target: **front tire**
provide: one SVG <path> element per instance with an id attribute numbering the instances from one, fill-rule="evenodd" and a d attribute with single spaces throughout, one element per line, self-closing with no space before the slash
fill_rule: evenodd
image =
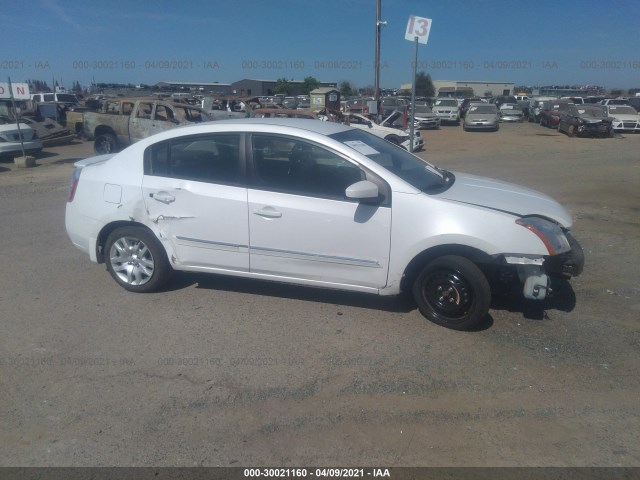
<path id="1" fill-rule="evenodd" d="M 144 227 L 119 227 L 109 235 L 105 244 L 105 261 L 107 269 L 116 282 L 128 291 L 139 293 L 146 293 L 156 291 L 167 282 L 170 277 L 172 270 L 167 258 L 166 252 L 155 236 Z"/>
<path id="2" fill-rule="evenodd" d="M 413 285 L 413 295 L 421 313 L 429 320 L 439 325 L 456 330 L 467 330 L 479 325 L 488 313 L 491 301 L 491 292 L 489 284 L 483 272 L 472 262 L 465 257 L 451 255 L 437 258 L 426 265 L 416 278 Z"/>

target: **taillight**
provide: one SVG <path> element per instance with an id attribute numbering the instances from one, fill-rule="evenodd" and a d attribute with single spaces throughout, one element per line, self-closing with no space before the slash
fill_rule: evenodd
<path id="1" fill-rule="evenodd" d="M 71 181 L 68 194 L 67 202 L 72 202 L 74 198 L 79 180 L 80 178 L 81 168 L 74 168 L 72 175 Z"/>

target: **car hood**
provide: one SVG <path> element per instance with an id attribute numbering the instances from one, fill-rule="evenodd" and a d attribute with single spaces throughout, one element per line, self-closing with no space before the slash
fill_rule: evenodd
<path id="1" fill-rule="evenodd" d="M 474 120 L 491 120 L 495 121 L 498 120 L 498 114 L 496 113 L 488 113 L 484 114 L 478 113 L 472 113 L 474 114 L 467 113 L 466 118 L 467 119 L 471 121 Z"/>
<path id="2" fill-rule="evenodd" d="M 415 120 L 436 120 L 440 117 L 434 113 L 421 113 L 415 115 Z"/>
<path id="3" fill-rule="evenodd" d="M 570 228 L 572 224 L 571 216 L 562 206 L 550 197 L 540 192 L 517 185 L 488 178 L 458 172 L 454 172 L 455 181 L 449 189 L 433 196 L 436 197 L 468 204 L 480 206 L 513 214 L 519 216 L 537 215 L 549 218 L 557 222 L 565 228 Z"/>

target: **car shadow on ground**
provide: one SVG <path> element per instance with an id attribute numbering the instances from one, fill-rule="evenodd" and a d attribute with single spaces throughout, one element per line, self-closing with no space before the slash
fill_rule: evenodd
<path id="1" fill-rule="evenodd" d="M 408 313 L 418 308 L 410 292 L 404 292 L 396 296 L 381 296 L 365 293 L 344 291 L 274 282 L 211 274 L 186 272 L 175 272 L 172 279 L 162 290 L 167 291 L 175 291 L 195 285 L 199 289 L 215 290 L 305 301 L 363 308 L 398 313 Z M 535 320 L 549 319 L 547 312 L 551 310 L 572 311 L 576 305 L 576 295 L 569 281 L 560 279 L 552 279 L 553 296 L 542 301 L 524 299 L 519 291 L 497 294 L 492 297 L 491 309 L 519 313 L 526 319 Z M 477 332 L 487 330 L 493 326 L 495 319 L 488 313 L 481 323 L 468 331 Z"/>
<path id="2" fill-rule="evenodd" d="M 162 290 L 167 291 L 179 290 L 194 285 L 199 289 L 219 290 L 223 291 L 297 300 L 362 308 L 398 313 L 408 313 L 416 310 L 417 306 L 410 292 L 404 292 L 396 296 L 380 296 L 372 294 L 336 290 L 296 285 L 236 277 L 229 277 L 218 275 L 182 272 L 175 272 L 171 282 Z M 492 327 L 494 321 L 492 316 L 488 314 L 479 325 L 469 331 L 475 332 L 486 330 Z"/>
<path id="3" fill-rule="evenodd" d="M 284 298 L 314 302 L 374 309 L 392 312 L 407 313 L 417 308 L 410 295 L 388 296 L 381 296 L 370 294 L 304 286 L 236 277 L 208 274 L 180 272 L 175 272 L 171 282 L 165 287 L 165 291 L 179 290 L 195 284 L 197 288 L 232 292 L 280 298 Z"/>
<path id="4" fill-rule="evenodd" d="M 576 295 L 569 281 L 562 279 L 552 279 L 551 287 L 553 292 L 551 296 L 542 301 L 525 299 L 522 295 L 517 292 L 506 294 L 494 295 L 492 301 L 491 308 L 497 310 L 504 310 L 516 313 L 521 313 L 525 319 L 538 320 L 549 319 L 548 312 L 551 310 L 558 310 L 566 312 L 570 312 L 574 310 L 576 305 Z"/>
<path id="5" fill-rule="evenodd" d="M 68 158 L 57 160 L 48 163 L 52 165 L 72 164 L 78 161 L 82 160 L 86 157 L 75 157 L 73 158 Z"/>

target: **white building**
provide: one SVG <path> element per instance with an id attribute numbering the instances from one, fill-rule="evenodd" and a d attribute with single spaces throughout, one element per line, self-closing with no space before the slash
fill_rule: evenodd
<path id="1" fill-rule="evenodd" d="M 435 88 L 437 96 L 461 96 L 462 91 L 472 91 L 474 96 L 489 96 L 514 95 L 514 83 L 483 81 L 466 81 L 444 80 L 434 80 L 433 84 Z M 457 95 L 456 92 L 461 92 Z"/>
<path id="2" fill-rule="evenodd" d="M 491 96 L 514 95 L 514 83 L 483 81 L 467 81 L 445 80 L 433 80 L 436 96 L 456 96 L 460 97 L 465 96 L 463 92 L 468 91 L 474 96 Z M 411 83 L 401 85 L 401 90 L 411 90 L 412 86 Z"/>

